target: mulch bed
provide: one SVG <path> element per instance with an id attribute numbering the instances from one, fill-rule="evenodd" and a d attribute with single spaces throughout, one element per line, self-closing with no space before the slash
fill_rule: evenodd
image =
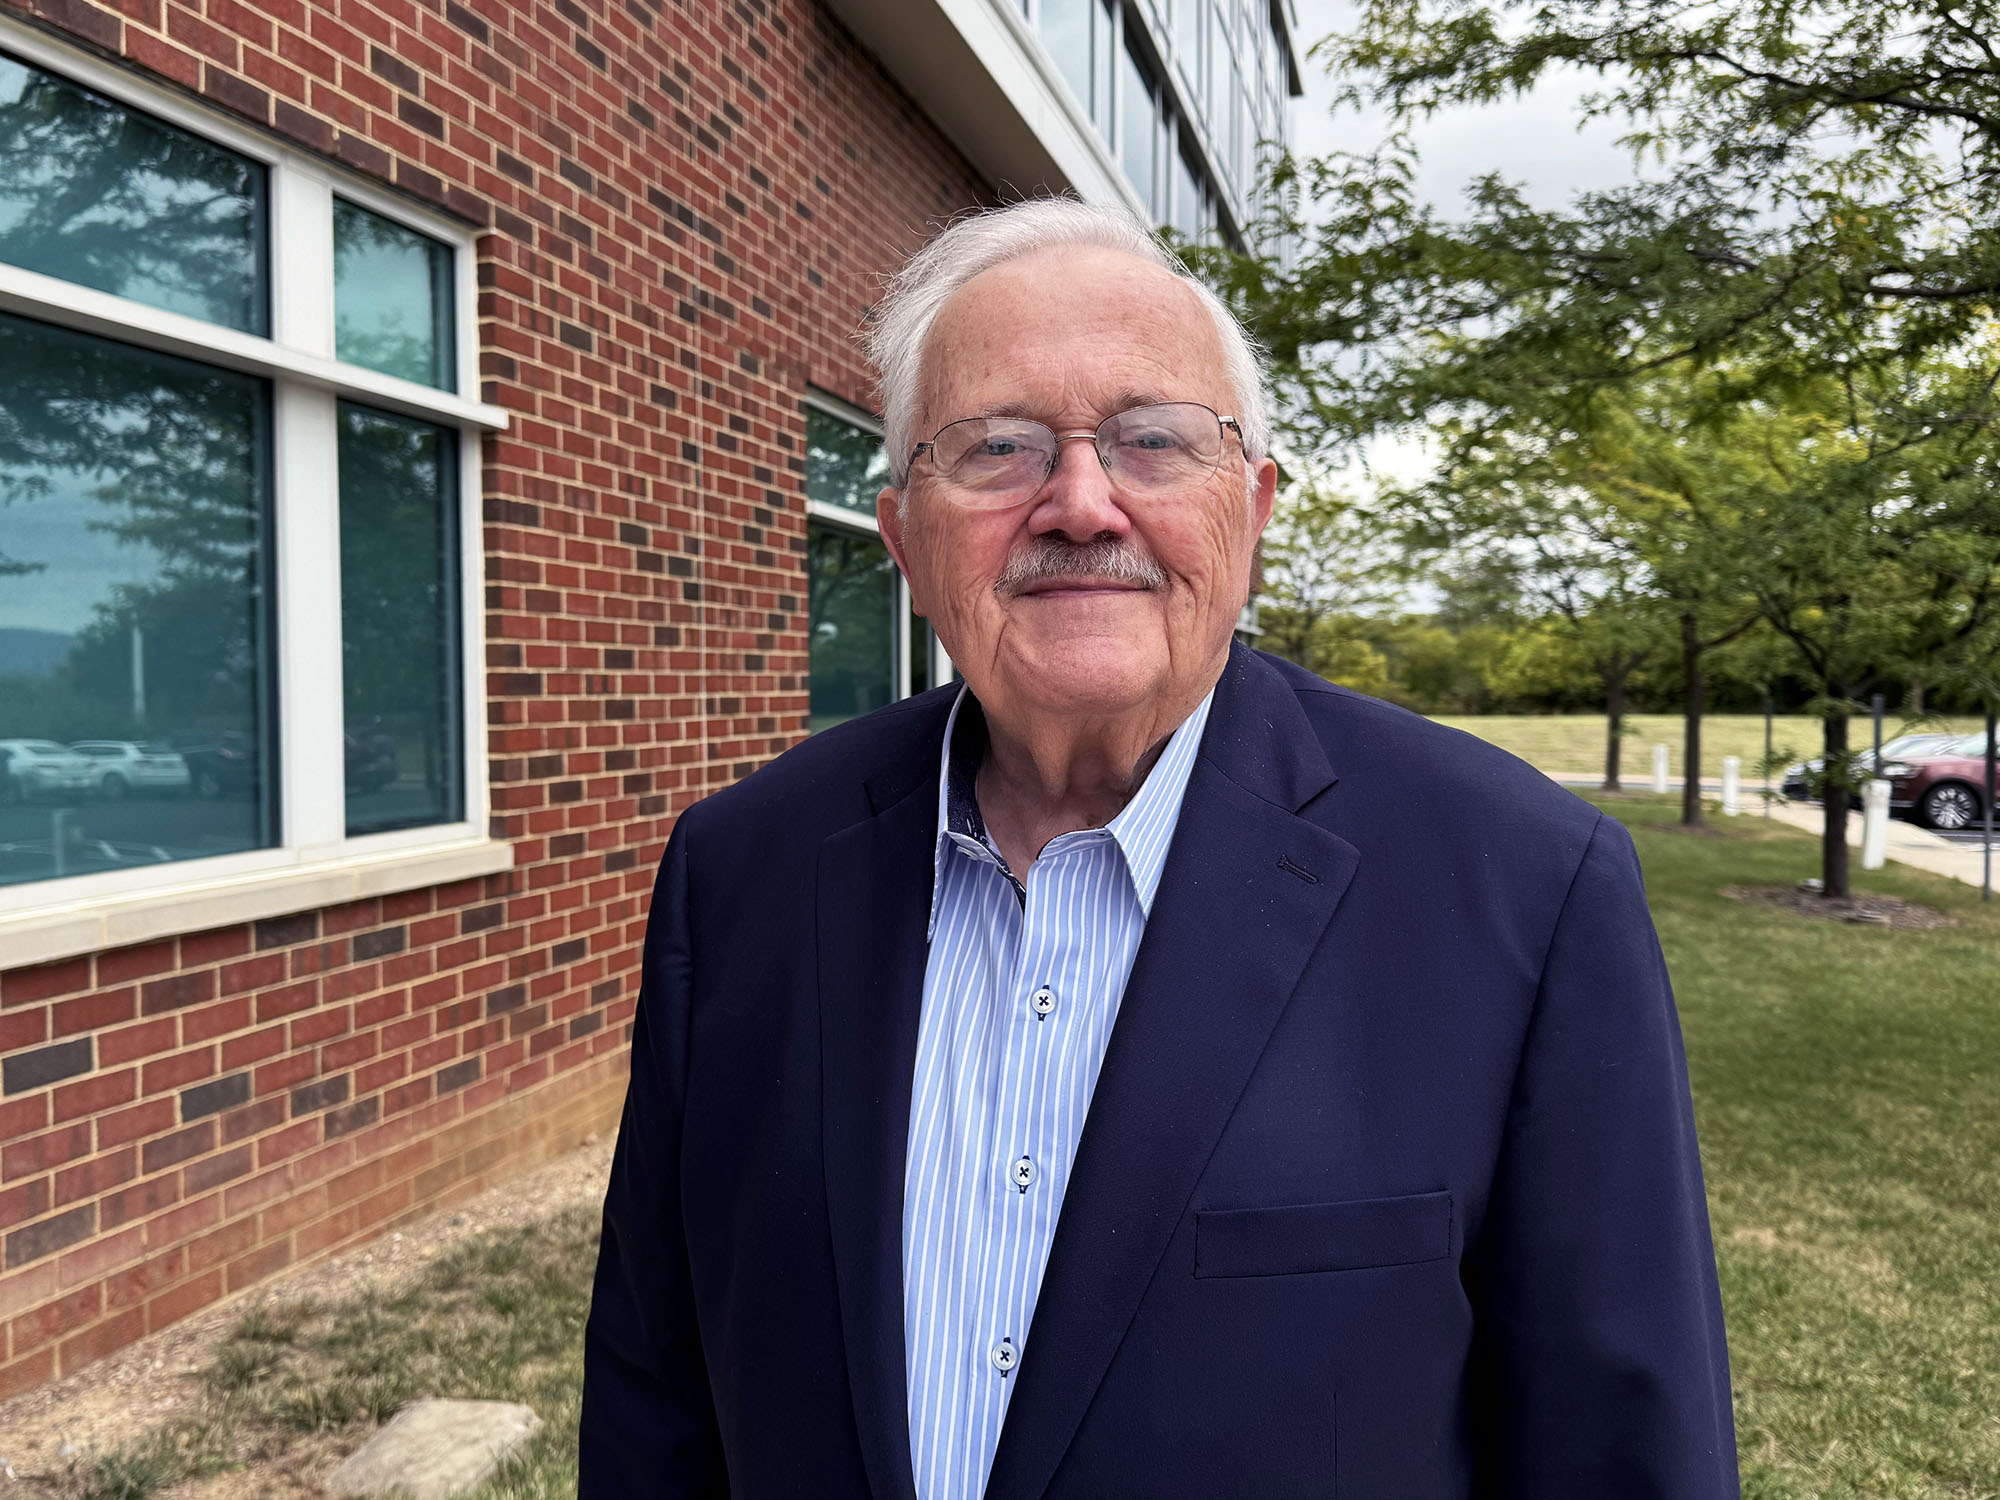
<path id="1" fill-rule="evenodd" d="M 1794 886 L 1727 887 L 1721 891 L 1724 896 L 1748 903 L 1771 906 L 1809 918 L 1850 924 L 1883 926 L 1903 930 L 1932 930 L 1954 924 L 1954 918 L 1938 909 L 1890 895 L 1874 893 L 1829 898 L 1818 891 Z"/>

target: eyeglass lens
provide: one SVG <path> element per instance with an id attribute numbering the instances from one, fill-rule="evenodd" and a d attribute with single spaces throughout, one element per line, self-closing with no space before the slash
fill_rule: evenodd
<path id="1" fill-rule="evenodd" d="M 1166 403 L 1138 407 L 1109 416 L 1096 430 L 1094 445 L 1105 470 L 1116 484 L 1137 495 L 1160 495 L 1210 474 L 1222 457 L 1221 421 L 1213 410 L 1197 403 Z M 994 504 L 1015 500 L 1040 487 L 1054 467 L 1059 446 L 1056 434 L 1044 424 L 1023 418 L 971 418 L 947 425 L 933 440 L 931 454 L 936 471 L 970 502 Z"/>

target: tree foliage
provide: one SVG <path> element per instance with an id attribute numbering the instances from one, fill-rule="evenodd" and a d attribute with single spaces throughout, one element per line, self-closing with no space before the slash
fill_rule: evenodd
<path id="1" fill-rule="evenodd" d="M 1650 603 L 1668 603 L 1695 702 L 1703 653 L 1754 611 L 1825 714 L 1830 765 L 1844 752 L 1846 715 L 1860 694 L 1891 679 L 1960 683 L 1990 659 L 1995 621 L 1996 296 L 2000 288 L 2000 10 L 1990 3 L 1751 0 L 1746 5 L 1687 7 L 1668 0 L 1364 0 L 1354 29 L 1317 49 L 1347 100 L 1386 109 L 1396 133 L 1378 150 L 1281 165 L 1277 216 L 1301 251 L 1283 260 L 1212 252 L 1203 266 L 1271 348 L 1304 445 L 1425 427 L 1440 458 L 1439 481 L 1412 501 L 1507 543 L 1549 590 L 1598 590 L 1600 606 L 1549 615 L 1631 635 L 1645 631 Z M 1545 209 L 1497 173 L 1478 180 L 1451 214 L 1417 198 L 1408 128 L 1436 110 L 1524 95 L 1556 69 L 1580 71 L 1595 84 L 1584 111 L 1622 124 L 1636 164 L 1629 183 Z M 1844 794 L 1828 797 L 1827 887 L 1845 889 Z"/>

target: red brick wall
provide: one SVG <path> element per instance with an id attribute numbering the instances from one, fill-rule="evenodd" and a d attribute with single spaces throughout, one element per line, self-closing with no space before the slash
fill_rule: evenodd
<path id="1" fill-rule="evenodd" d="M 483 452 L 492 832 L 516 852 L 512 873 L 0 974 L 0 1397 L 60 1374 L 275 1272 L 495 1179 L 615 1119 L 651 871 L 677 811 L 793 743 L 807 713 L 803 394 L 809 383 L 865 405 L 869 384 L 852 339 L 877 278 L 941 216 L 985 197 L 985 187 L 842 29 L 808 0 L 187 0 L 0 0 L 1 6 L 480 226 L 481 395 L 514 415 Z"/>

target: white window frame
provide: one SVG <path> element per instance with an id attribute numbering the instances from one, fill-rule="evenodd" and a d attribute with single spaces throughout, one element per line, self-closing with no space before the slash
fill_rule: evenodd
<path id="1" fill-rule="evenodd" d="M 279 843 L 270 849 L 0 887 L 0 969 L 494 872 L 512 867 L 512 845 L 489 837 L 480 476 L 482 436 L 508 427 L 508 413 L 467 394 L 478 391 L 477 231 L 6 17 L 0 17 L 0 49 L 259 162 L 267 171 L 270 337 L 249 334 L 1 263 L 0 311 L 261 377 L 270 382 L 275 631 Z M 337 405 L 343 398 L 455 431 L 464 818 L 454 823 L 350 837 L 345 832 L 341 635 L 338 528 Z M 442 391 L 339 361 L 334 349 L 333 203 L 336 196 L 438 240 L 453 250 L 455 392 Z"/>
<path id="2" fill-rule="evenodd" d="M 894 702 L 913 696 L 910 663 L 912 604 L 908 583 L 899 569 L 896 577 L 891 638 L 895 672 Z M 880 539 L 880 526 L 875 516 L 808 497 L 806 509 L 809 519 Z M 868 413 L 815 388 L 807 388 L 804 405 L 881 438 L 884 431 L 879 421 Z M 930 681 L 936 686 L 949 678 L 954 669 L 935 632 L 926 624 Z"/>

